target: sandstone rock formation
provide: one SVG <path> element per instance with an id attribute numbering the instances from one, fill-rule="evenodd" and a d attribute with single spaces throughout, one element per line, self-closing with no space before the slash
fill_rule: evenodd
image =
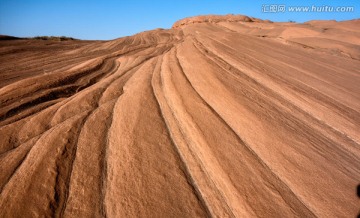
<path id="1" fill-rule="evenodd" d="M 356 194 L 356 187 L 360 179 L 360 20 L 339 22 L 327 21 L 313 21 L 302 24 L 290 23 L 274 23 L 244 16 L 228 15 L 224 17 L 209 16 L 186 19 L 178 22 L 169 31 L 160 29 L 110 41 L 66 41 L 62 42 L 31 40 L 0 40 L 0 217 L 238 217 L 354 217 L 358 213 L 359 203 Z"/>

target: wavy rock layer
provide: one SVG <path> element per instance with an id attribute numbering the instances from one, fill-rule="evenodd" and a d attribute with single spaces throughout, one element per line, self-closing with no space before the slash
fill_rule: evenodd
<path id="1" fill-rule="evenodd" d="M 312 22 L 300 24 L 239 20 L 220 20 L 213 22 L 189 22 L 171 30 L 157 30 L 111 41 L 79 41 L 57 42 L 16 40 L 0 42 L 0 87 L 0 217 L 36 217 L 40 216 L 95 217 L 270 217 L 330 217 L 355 216 L 358 211 L 358 202 L 354 190 L 360 179 L 360 24 L 358 20 L 343 22 Z"/>

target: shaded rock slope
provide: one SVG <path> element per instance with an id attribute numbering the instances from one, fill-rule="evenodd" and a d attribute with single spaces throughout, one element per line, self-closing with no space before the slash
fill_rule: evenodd
<path id="1" fill-rule="evenodd" d="M 179 21 L 169 31 L 160 29 L 110 41 L 62 41 L 0 40 L 0 217 L 355 217 L 360 206 L 355 191 L 360 179 L 360 21 L 311 21 L 303 24 L 289 23 L 274 23 L 244 16 L 228 15 L 189 18 Z"/>

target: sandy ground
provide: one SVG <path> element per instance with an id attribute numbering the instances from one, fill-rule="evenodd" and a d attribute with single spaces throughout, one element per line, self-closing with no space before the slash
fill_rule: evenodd
<path id="1" fill-rule="evenodd" d="M 273 23 L 243 16 L 228 16 L 192 17 L 178 22 L 169 31 L 160 29 L 110 41 L 74 41 L 58 42 L 35 40 L 0 40 L 0 217 L 253 217 L 355 217 L 360 209 L 355 187 L 360 181 L 360 21 L 313 21 L 302 24 L 290 23 Z"/>

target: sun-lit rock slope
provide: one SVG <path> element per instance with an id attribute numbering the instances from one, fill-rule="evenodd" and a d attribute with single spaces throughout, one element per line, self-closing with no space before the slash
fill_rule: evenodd
<path id="1" fill-rule="evenodd" d="M 291 23 L 275 23 L 239 15 L 191 17 L 178 21 L 171 30 L 156 30 L 110 41 L 86 41 L 0 40 L 0 217 L 322 217 L 355 217 L 359 210 L 359 201 L 356 196 L 356 186 L 360 181 L 360 21 L 312 21 L 301 24 Z"/>

